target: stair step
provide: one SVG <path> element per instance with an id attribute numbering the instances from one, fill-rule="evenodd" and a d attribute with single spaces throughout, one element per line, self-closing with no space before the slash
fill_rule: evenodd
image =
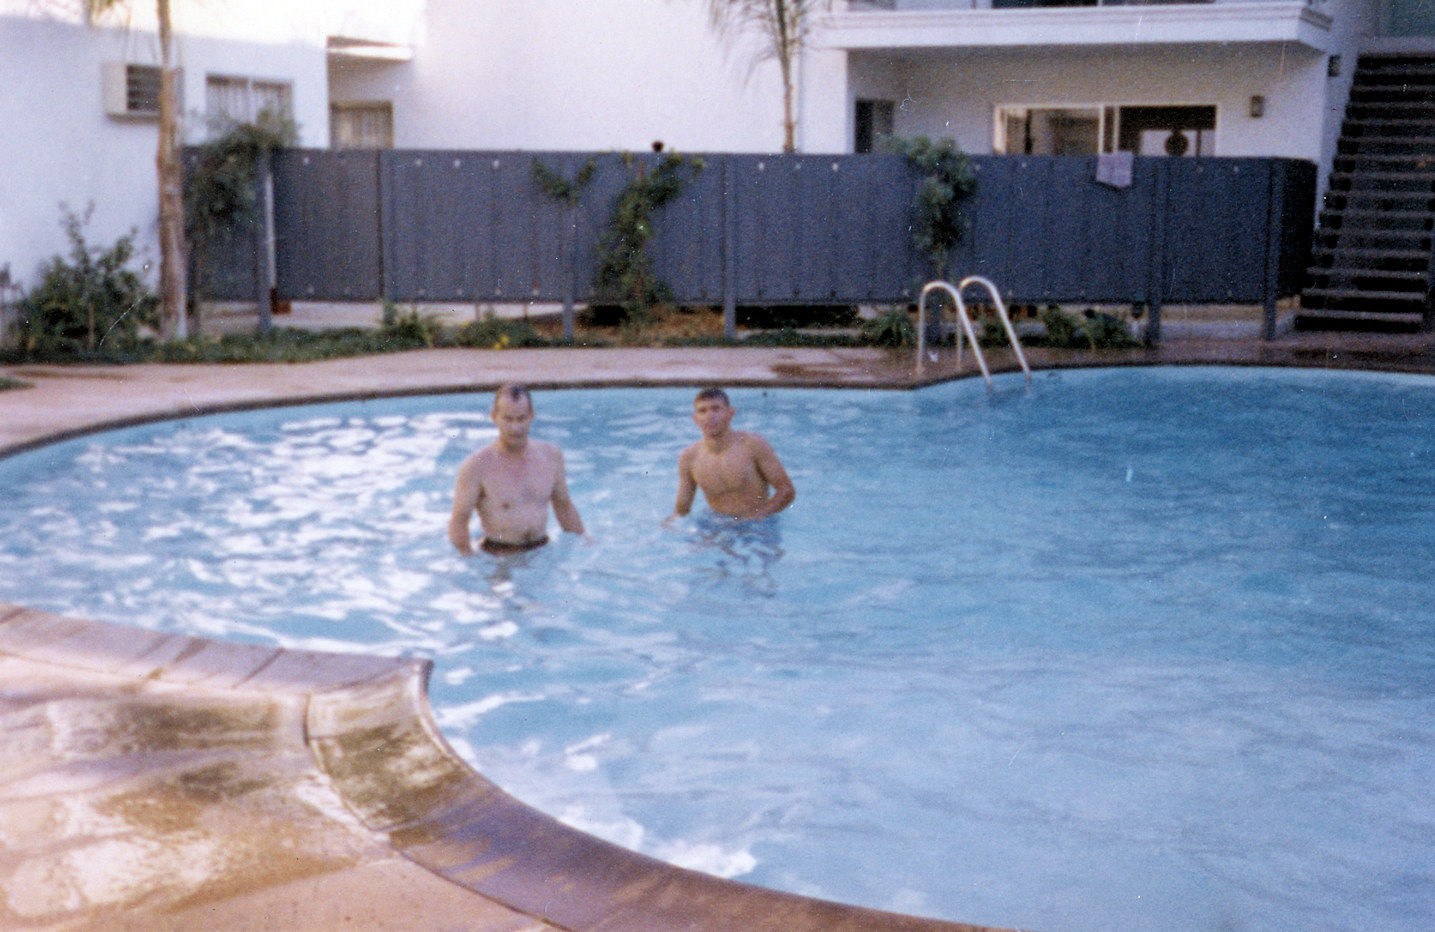
<path id="1" fill-rule="evenodd" d="M 1428 68 L 1376 71 L 1365 71 L 1357 70 L 1352 83 L 1353 89 L 1417 88 L 1435 85 L 1435 67 Z"/>
<path id="2" fill-rule="evenodd" d="M 1429 225 L 1435 218 L 1435 213 L 1429 210 L 1373 210 L 1366 208 L 1350 208 L 1328 208 L 1322 212 L 1322 218 L 1378 223 L 1382 224 L 1400 221 L 1410 223 L 1426 223 L 1425 229 L 1429 229 Z"/>
<path id="3" fill-rule="evenodd" d="M 1377 135 L 1401 138 L 1435 135 L 1435 120 L 1404 118 L 1369 118 L 1357 119 L 1347 113 L 1342 124 L 1342 136 L 1354 139 L 1372 135 Z"/>
<path id="4" fill-rule="evenodd" d="M 1322 257 L 1334 259 L 1369 260 L 1399 262 L 1429 262 L 1431 255 L 1428 250 L 1414 249 L 1387 249 L 1364 247 L 1333 246 L 1318 249 L 1317 254 Z"/>
<path id="5" fill-rule="evenodd" d="M 1435 205 L 1435 193 L 1422 194 L 1410 192 L 1358 190 L 1350 191 L 1332 189 L 1327 191 L 1326 198 L 1327 205 L 1334 209 L 1358 209 L 1376 212 L 1398 213 L 1409 212 L 1428 213 Z"/>
<path id="6" fill-rule="evenodd" d="M 1348 281 L 1358 279 L 1381 283 L 1387 286 L 1406 284 L 1418 287 L 1428 284 L 1429 278 L 1428 268 L 1419 270 L 1392 270 L 1357 267 L 1335 266 L 1337 267 L 1312 267 L 1306 270 L 1309 274 L 1332 280 Z"/>
<path id="7" fill-rule="evenodd" d="M 1435 175 L 1435 150 L 1431 151 L 1414 151 L 1406 153 L 1383 153 L 1371 152 L 1349 153 L 1338 153 L 1335 157 L 1336 164 L 1350 166 L 1341 171 L 1352 172 L 1368 170 L 1392 172 L 1401 174 L 1422 173 Z"/>
<path id="8" fill-rule="evenodd" d="M 1328 257 L 1333 253 L 1349 254 L 1354 258 L 1378 258 L 1374 254 L 1366 257 L 1365 253 L 1385 254 L 1393 260 L 1408 261 L 1425 261 L 1427 266 L 1432 253 L 1432 238 L 1428 233 L 1412 232 L 1402 235 L 1393 236 L 1360 229 L 1336 230 L 1316 230 L 1313 254 L 1319 257 Z"/>
<path id="9" fill-rule="evenodd" d="M 1423 316 L 1412 313 L 1385 313 L 1335 309 L 1302 307 L 1295 317 L 1294 326 L 1297 331 L 1356 330 L 1363 331 L 1393 333 L 1414 333 L 1423 330 Z"/>
<path id="10" fill-rule="evenodd" d="M 1358 58 L 1356 77 L 1363 75 L 1375 75 L 1384 76 L 1397 74 L 1426 75 L 1435 75 L 1435 60 L 1427 56 L 1401 56 L 1363 55 Z"/>
<path id="11" fill-rule="evenodd" d="M 1354 321 L 1398 323 L 1410 323 L 1412 317 L 1418 318 L 1424 316 L 1422 309 L 1411 309 L 1407 311 L 1395 310 L 1380 311 L 1345 308 L 1331 308 L 1301 305 L 1300 312 L 1303 317 L 1314 312 L 1314 316 L 1327 316 Z"/>
<path id="12" fill-rule="evenodd" d="M 1382 304 L 1390 307 L 1409 308 L 1410 313 L 1424 313 L 1426 302 L 1426 295 L 1409 292 L 1394 292 L 1344 288 L 1320 287 L 1306 288 L 1302 293 L 1303 306 L 1305 301 L 1363 302 L 1374 309 L 1373 305 Z"/>
<path id="13" fill-rule="evenodd" d="M 1435 185 L 1435 171 L 1420 169 L 1408 171 L 1383 170 L 1339 170 L 1332 172 L 1330 180 L 1332 185 L 1343 182 L 1348 184 L 1352 182 L 1395 182 L 1413 184 Z M 1359 188 L 1348 188 L 1345 190 L 1369 190 L 1363 186 Z"/>
<path id="14" fill-rule="evenodd" d="M 1359 98 L 1358 91 L 1354 91 L 1350 103 L 1365 109 L 1388 110 L 1393 113 L 1400 113 L 1417 115 L 1429 112 L 1435 105 L 1431 100 L 1412 95 L 1412 99 L 1402 99 L 1386 101 L 1380 100 L 1364 100 Z"/>
<path id="15" fill-rule="evenodd" d="M 1315 232 L 1317 237 L 1364 244 L 1350 248 L 1383 248 L 1414 251 L 1429 254 L 1432 244 L 1432 235 L 1429 229 L 1391 229 L 1384 227 L 1368 227 L 1330 223 L 1334 218 L 1322 216 L 1321 225 Z M 1368 245 L 1375 242 L 1383 242 L 1391 244 L 1385 247 Z"/>
<path id="16" fill-rule="evenodd" d="M 1361 146 L 1372 145 L 1382 145 L 1403 148 L 1413 148 L 1419 151 L 1425 149 L 1435 152 L 1435 134 L 1428 136 L 1380 136 L 1368 134 L 1360 135 L 1342 135 L 1338 141 L 1341 145 L 1348 144 Z"/>

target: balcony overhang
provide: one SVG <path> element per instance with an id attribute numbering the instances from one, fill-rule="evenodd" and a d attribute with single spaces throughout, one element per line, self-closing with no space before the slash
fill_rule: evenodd
<path id="1" fill-rule="evenodd" d="M 330 36 L 327 40 L 327 52 L 330 59 L 351 59 L 378 62 L 405 62 L 412 61 L 414 57 L 414 50 L 412 46 L 400 44 L 337 36 Z"/>
<path id="2" fill-rule="evenodd" d="M 1228 2 L 1150 5 L 894 12 L 876 11 L 837 13 L 827 17 L 820 44 L 835 49 L 903 52 L 1034 47 L 1106 47 L 1232 43 L 1296 43 L 1320 52 L 1328 51 L 1332 18 L 1300 0 L 1254 0 L 1247 2 Z"/>

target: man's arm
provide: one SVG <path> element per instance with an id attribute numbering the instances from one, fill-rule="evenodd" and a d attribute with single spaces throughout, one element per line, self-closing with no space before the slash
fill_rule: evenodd
<path id="1" fill-rule="evenodd" d="M 689 447 L 681 453 L 678 462 L 679 484 L 676 501 L 673 513 L 665 520 L 665 524 L 689 514 L 694 501 L 697 489 L 697 485 L 692 473 L 693 448 Z"/>
<path id="2" fill-rule="evenodd" d="M 579 513 L 571 499 L 567 485 L 562 451 L 555 447 L 556 461 L 556 476 L 551 501 L 554 513 L 563 531 L 581 535 L 585 534 L 585 529 Z"/>
<path id="3" fill-rule="evenodd" d="M 477 506 L 481 492 L 481 485 L 476 457 L 470 457 L 460 466 L 455 485 L 453 508 L 449 522 L 448 537 L 453 546 L 464 556 L 472 556 L 473 552 L 470 530 L 470 519 Z"/>
<path id="4" fill-rule="evenodd" d="M 755 519 L 766 517 L 781 511 L 790 505 L 796 499 L 795 487 L 771 445 L 762 437 L 750 434 L 754 464 L 759 474 L 773 490 L 773 494 L 757 509 L 747 517 Z"/>

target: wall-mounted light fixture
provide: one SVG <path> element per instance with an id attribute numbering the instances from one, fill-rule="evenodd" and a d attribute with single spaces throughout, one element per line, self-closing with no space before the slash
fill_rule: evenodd
<path id="1" fill-rule="evenodd" d="M 1249 116 L 1255 120 L 1264 116 L 1266 100 L 1263 95 L 1252 95 L 1249 100 Z"/>
<path id="2" fill-rule="evenodd" d="M 1340 75 L 1341 67 L 1341 56 L 1337 54 L 1329 56 L 1327 64 L 1327 71 L 1328 77 L 1336 77 Z"/>

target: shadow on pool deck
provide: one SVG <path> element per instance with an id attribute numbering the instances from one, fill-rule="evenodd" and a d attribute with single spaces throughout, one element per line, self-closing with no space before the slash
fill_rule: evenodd
<path id="1" fill-rule="evenodd" d="M 554 930 L 954 930 L 974 927 L 881 913 L 778 893 L 671 867 L 571 830 L 513 800 L 459 761 L 433 727 L 425 695 L 428 664 L 420 661 L 309 653 L 226 643 L 60 617 L 0 602 L 0 928 L 8 929 Z M 0 367 L 34 387 L 0 392 L 0 454 L 122 423 L 290 402 L 488 389 L 511 378 L 541 387 L 613 385 L 775 385 L 903 388 L 956 376 L 946 355 L 915 378 L 911 357 L 871 349 L 430 351 L 299 365 Z M 1157 349 L 1083 353 L 1028 353 L 1035 367 L 1147 364 L 1294 365 L 1435 373 L 1435 341 L 1428 335 L 1289 334 L 1275 341 L 1169 340 Z"/>

